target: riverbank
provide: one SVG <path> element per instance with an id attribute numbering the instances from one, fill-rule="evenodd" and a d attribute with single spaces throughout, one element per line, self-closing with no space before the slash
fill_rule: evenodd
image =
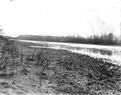
<path id="1" fill-rule="evenodd" d="M 107 95 L 106 93 L 108 93 L 108 95 L 111 95 L 121 94 L 121 67 L 117 65 L 108 62 L 104 62 L 103 59 L 94 58 L 87 55 L 74 53 L 70 52 L 66 50 L 61 50 L 45 48 L 35 48 L 29 47 L 30 43 L 22 43 L 14 42 L 17 51 L 17 55 L 14 59 L 14 63 L 12 63 L 11 57 L 7 54 L 8 59 L 6 59 L 7 64 L 11 62 L 12 71 L 13 75 L 9 76 L 5 73 L 1 73 L 0 76 L 0 93 L 4 95 L 6 94 L 11 95 L 25 95 L 30 94 L 37 95 L 35 94 L 42 95 L 93 95 Z M 6 72 L 6 70 L 0 70 L 0 72 Z"/>

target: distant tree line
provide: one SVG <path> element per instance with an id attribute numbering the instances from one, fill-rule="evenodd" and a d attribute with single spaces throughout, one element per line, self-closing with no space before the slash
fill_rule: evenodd
<path id="1" fill-rule="evenodd" d="M 46 41 L 59 42 L 63 42 L 74 43 L 78 43 L 91 44 L 106 45 L 121 45 L 121 39 L 119 39 L 115 36 L 113 35 L 115 34 L 110 33 L 108 34 L 103 34 L 99 36 L 100 35 L 95 35 L 87 37 L 87 38 L 79 36 L 43 36 L 39 35 L 41 36 L 35 35 L 22 35 L 16 38 L 20 39 L 29 40 L 42 41 Z"/>

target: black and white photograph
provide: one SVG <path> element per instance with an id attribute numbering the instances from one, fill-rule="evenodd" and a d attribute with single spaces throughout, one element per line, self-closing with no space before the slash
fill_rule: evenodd
<path id="1" fill-rule="evenodd" d="M 0 0 L 0 95 L 121 95 L 121 0 Z"/>

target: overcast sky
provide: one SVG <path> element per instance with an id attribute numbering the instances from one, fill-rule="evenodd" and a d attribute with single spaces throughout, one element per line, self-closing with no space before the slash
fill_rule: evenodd
<path id="1" fill-rule="evenodd" d="M 119 9 L 121 5 L 121 1 L 119 0 L 13 0 L 11 3 L 11 0 L 0 0 L 0 27 L 3 28 L 3 32 L 8 35 L 13 36 L 17 36 L 23 34 L 45 35 L 76 35 L 87 36 L 95 34 L 107 33 L 111 32 L 117 35 L 121 34 L 120 33 L 120 29 L 119 24 L 121 20 L 121 14 Z"/>

